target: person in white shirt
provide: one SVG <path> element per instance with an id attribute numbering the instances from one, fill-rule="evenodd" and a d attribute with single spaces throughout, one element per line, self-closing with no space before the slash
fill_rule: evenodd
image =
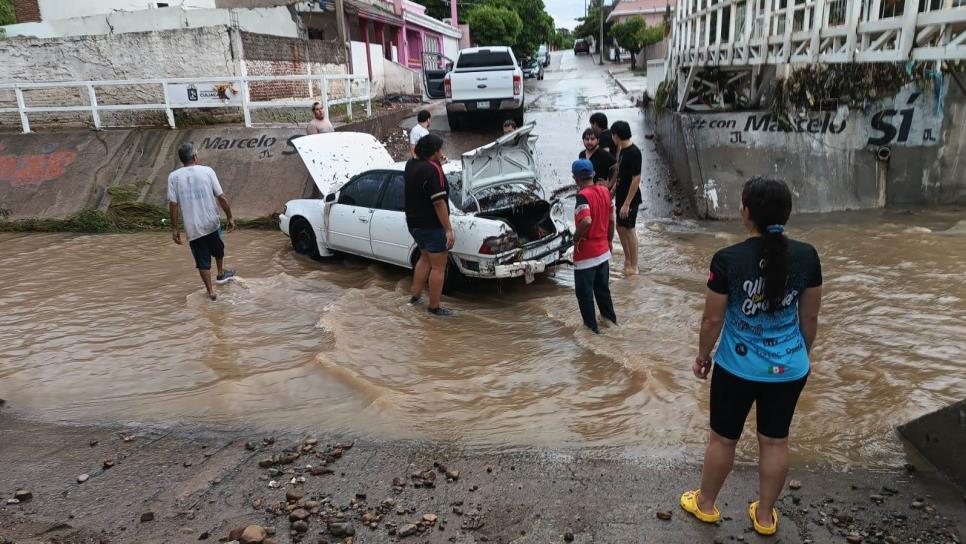
<path id="1" fill-rule="evenodd" d="M 236 228 L 229 202 L 225 196 L 215 173 L 210 167 L 198 165 L 197 152 L 193 143 L 184 143 L 177 151 L 183 166 L 169 174 L 167 195 L 169 203 L 173 241 L 180 246 L 183 242 L 178 228 L 179 216 L 183 219 L 186 236 L 209 299 L 213 301 L 217 298 L 213 290 L 210 271 L 212 257 L 216 258 L 217 270 L 216 283 L 225 283 L 235 276 L 234 270 L 224 268 L 224 244 L 220 235 L 221 228 L 218 206 L 226 213 L 228 233 Z"/>
<path id="2" fill-rule="evenodd" d="M 326 119 L 324 108 L 322 104 L 318 102 L 315 102 L 312 107 L 314 117 L 307 125 L 306 130 L 306 134 L 309 135 L 321 133 L 329 133 L 334 132 L 334 128 L 330 121 Z"/>
<path id="3" fill-rule="evenodd" d="M 419 139 L 429 134 L 429 128 L 431 124 L 431 113 L 427 110 L 421 110 L 417 115 L 417 124 L 411 129 L 409 137 L 411 148 L 411 154 L 415 159 L 415 147 Z"/>

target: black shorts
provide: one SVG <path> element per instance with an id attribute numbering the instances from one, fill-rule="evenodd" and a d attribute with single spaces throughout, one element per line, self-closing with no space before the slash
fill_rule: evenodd
<path id="1" fill-rule="evenodd" d="M 782 439 L 787 437 L 798 399 L 807 379 L 807 375 L 795 381 L 783 382 L 759 382 L 747 380 L 734 375 L 715 363 L 711 383 L 710 422 L 712 430 L 723 437 L 733 440 L 739 439 L 752 404 L 756 404 L 757 432 L 770 438 Z"/>
<path id="2" fill-rule="evenodd" d="M 636 225 L 636 222 L 639 210 L 640 203 L 632 203 L 629 207 L 627 218 L 622 218 L 620 214 L 620 207 L 616 208 L 617 217 L 616 215 L 616 226 L 630 229 L 634 229 Z"/>
<path id="3" fill-rule="evenodd" d="M 200 270 L 211 270 L 211 258 L 220 259 L 224 257 L 224 244 L 220 236 L 220 229 L 201 237 L 188 242 L 196 263 L 196 268 Z"/>

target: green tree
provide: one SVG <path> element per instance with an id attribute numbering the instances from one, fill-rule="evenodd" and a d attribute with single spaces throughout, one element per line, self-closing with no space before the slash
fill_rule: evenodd
<path id="1" fill-rule="evenodd" d="M 418 4 L 423 5 L 426 9 L 426 14 L 434 18 L 441 20 L 451 17 L 450 0 L 413 0 Z M 466 3 L 458 3 L 457 6 L 459 22 L 465 22 L 470 10 Z"/>
<path id="2" fill-rule="evenodd" d="M 16 23 L 16 18 L 14 8 L 11 0 L 0 0 L 0 26 L 8 25 Z"/>
<path id="3" fill-rule="evenodd" d="M 644 46 L 642 38 L 647 27 L 646 23 L 642 17 L 637 16 L 615 24 L 611 29 L 610 34 L 620 47 L 627 50 L 631 53 L 631 68 L 636 70 L 636 56 Z"/>
<path id="4" fill-rule="evenodd" d="M 600 34 L 601 14 L 603 9 L 604 19 L 603 27 L 605 44 L 612 43 L 610 32 L 614 24 L 606 21 L 606 15 L 611 8 L 602 7 L 600 0 L 592 0 L 586 17 L 578 18 L 579 24 L 573 32 L 573 38 L 593 38 L 595 43 L 600 42 Z M 600 43 L 596 45 L 600 48 Z"/>
<path id="5" fill-rule="evenodd" d="M 510 9 L 489 4 L 485 4 L 475 8 L 469 12 L 467 20 L 473 41 L 482 46 L 515 44 L 523 26 L 522 20 L 516 12 Z"/>
<path id="6" fill-rule="evenodd" d="M 488 0 L 486 5 L 490 5 L 500 7 L 514 11 L 519 17 L 521 21 L 526 21 L 515 41 L 503 45 L 511 45 L 516 56 L 520 59 L 534 55 L 541 44 L 549 43 L 553 36 L 553 18 L 546 12 L 543 0 Z"/>

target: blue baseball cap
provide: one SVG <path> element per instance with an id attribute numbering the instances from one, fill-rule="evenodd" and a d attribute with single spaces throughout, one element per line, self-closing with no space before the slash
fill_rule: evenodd
<path id="1" fill-rule="evenodd" d="M 576 176 L 593 176 L 594 172 L 593 164 L 589 160 L 585 159 L 578 159 L 572 163 L 572 174 Z"/>

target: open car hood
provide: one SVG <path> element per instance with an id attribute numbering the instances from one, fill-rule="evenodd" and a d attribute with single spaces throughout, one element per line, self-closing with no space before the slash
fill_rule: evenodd
<path id="1" fill-rule="evenodd" d="M 510 184 L 538 185 L 536 163 L 531 148 L 537 136 L 530 136 L 535 124 L 531 122 L 511 133 L 505 135 L 487 145 L 477 148 L 462 155 L 462 189 L 464 200 L 472 194 L 489 187 Z"/>
<path id="2" fill-rule="evenodd" d="M 390 167 L 395 163 L 381 142 L 369 133 L 334 132 L 304 136 L 293 140 L 293 144 L 298 152 L 316 185 L 323 196 L 336 191 L 353 176 L 363 171 Z"/>

